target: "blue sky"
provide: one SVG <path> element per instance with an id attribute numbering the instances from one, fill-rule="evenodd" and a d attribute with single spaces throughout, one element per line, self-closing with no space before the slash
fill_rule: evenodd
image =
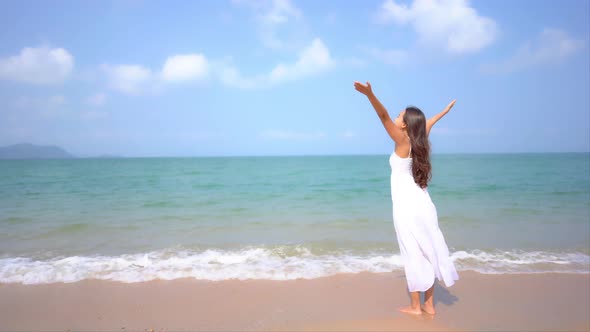
<path id="1" fill-rule="evenodd" d="M 478 152 L 555 152 L 590 151 L 590 66 L 589 61 L 590 0 L 547 1 L 437 1 L 250 0 L 186 1 L 2 1 L 0 13 L 0 146 L 24 142 L 45 145 L 58 145 L 79 156 L 110 154 L 129 156 L 289 155 L 312 154 L 387 154 L 394 148 L 366 98 L 353 89 L 353 81 L 370 81 L 377 96 L 394 116 L 407 105 L 418 105 L 428 117 L 442 110 L 453 98 L 458 100 L 451 112 L 436 125 L 430 137 L 434 153 Z"/>

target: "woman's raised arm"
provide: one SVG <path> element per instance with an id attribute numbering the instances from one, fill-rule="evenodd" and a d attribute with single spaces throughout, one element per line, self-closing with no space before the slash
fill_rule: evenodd
<path id="1" fill-rule="evenodd" d="M 426 130 L 428 136 L 430 134 L 429 133 L 434 124 L 450 111 L 450 110 L 454 105 L 456 101 L 456 99 L 452 101 L 451 101 L 444 110 L 439 113 L 426 121 Z"/>
<path id="2" fill-rule="evenodd" d="M 372 91 L 370 83 L 363 84 L 359 82 L 355 82 L 354 85 L 355 89 L 366 96 L 367 96 L 371 104 L 377 113 L 383 125 L 391 138 L 397 143 L 402 141 L 404 137 L 403 133 L 397 128 L 391 119 L 386 109 L 377 98 Z"/>

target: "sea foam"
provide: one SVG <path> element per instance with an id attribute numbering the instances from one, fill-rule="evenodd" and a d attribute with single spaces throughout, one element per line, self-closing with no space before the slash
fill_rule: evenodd
<path id="1" fill-rule="evenodd" d="M 342 273 L 355 273 L 366 272 L 381 273 L 397 271 L 403 271 L 403 261 L 399 253 L 389 252 L 374 252 L 361 255 L 357 255 L 347 252 L 315 255 L 305 246 L 277 246 L 273 248 L 257 247 L 249 247 L 237 250 L 208 249 L 203 251 L 168 249 L 143 253 L 112 256 L 81 256 L 59 257 L 38 260 L 30 257 L 10 257 L 0 259 L 0 283 L 40 284 L 60 282 L 69 283 L 89 279 L 109 280 L 130 283 L 147 281 L 159 279 L 170 280 L 181 278 L 190 278 L 214 281 L 236 279 L 294 280 L 299 278 L 312 279 Z M 487 274 L 508 274 L 558 272 L 565 273 L 590 273 L 590 256 L 581 252 L 524 251 L 520 250 L 505 251 L 497 250 L 492 251 L 473 250 L 452 252 L 451 257 L 459 271 L 471 270 Z"/>

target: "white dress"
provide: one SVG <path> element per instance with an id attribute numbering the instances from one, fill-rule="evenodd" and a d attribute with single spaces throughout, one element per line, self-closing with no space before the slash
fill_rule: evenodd
<path id="1" fill-rule="evenodd" d="M 389 158 L 391 169 L 391 192 L 394 226 L 403 262 L 409 292 L 425 291 L 432 286 L 436 278 L 443 281 L 447 287 L 452 286 L 459 277 L 452 261 L 449 255 L 449 251 L 443 236 L 439 228 L 436 208 L 433 203 L 426 188 L 422 189 L 414 180 L 412 173 L 412 161 L 410 148 L 410 155 L 406 158 L 400 158 L 394 151 Z"/>

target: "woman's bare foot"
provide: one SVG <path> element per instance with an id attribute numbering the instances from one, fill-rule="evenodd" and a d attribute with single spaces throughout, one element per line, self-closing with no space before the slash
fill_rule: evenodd
<path id="1" fill-rule="evenodd" d="M 422 313 L 421 309 L 419 308 L 415 308 L 411 306 L 406 306 L 408 307 L 399 308 L 397 309 L 401 312 L 416 315 L 421 315 Z"/>
<path id="2" fill-rule="evenodd" d="M 421 310 L 429 314 L 434 315 L 435 315 L 436 312 L 433 306 L 432 305 L 424 304 L 425 305 L 421 306 Z"/>

